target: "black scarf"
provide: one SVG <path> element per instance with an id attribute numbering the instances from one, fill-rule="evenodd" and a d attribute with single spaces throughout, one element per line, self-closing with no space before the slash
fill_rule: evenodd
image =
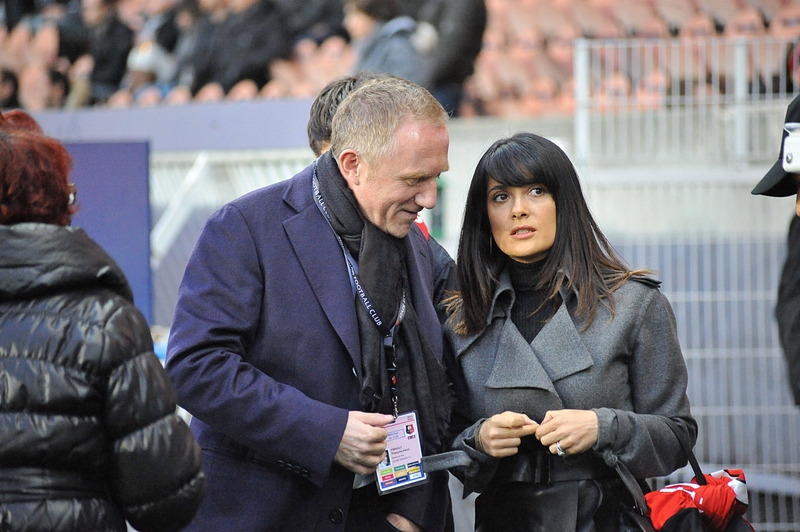
<path id="1" fill-rule="evenodd" d="M 315 173 L 333 228 L 358 263 L 358 277 L 379 317 L 390 325 L 396 322 L 404 292 L 406 309 L 402 322 L 395 330 L 395 340 L 397 363 L 397 392 L 399 413 L 417 410 L 425 455 L 440 452 L 451 403 L 446 374 L 423 332 L 412 303 L 405 255 L 410 245 L 405 238 L 399 239 L 379 229 L 364 217 L 355 197 L 347 185 L 330 153 L 326 153 L 315 162 Z M 392 413 L 392 401 L 382 335 L 356 294 L 354 299 L 359 329 L 361 352 L 361 388 L 360 401 L 368 412 Z"/>

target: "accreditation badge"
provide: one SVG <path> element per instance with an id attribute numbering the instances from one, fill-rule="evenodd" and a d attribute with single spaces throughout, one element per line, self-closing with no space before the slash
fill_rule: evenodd
<path id="1" fill-rule="evenodd" d="M 401 490 L 427 482 L 428 478 L 422 463 L 421 438 L 415 411 L 398 416 L 394 422 L 384 427 L 388 433 L 387 449 L 385 457 L 376 470 L 376 477 L 378 490 L 381 495 Z"/>

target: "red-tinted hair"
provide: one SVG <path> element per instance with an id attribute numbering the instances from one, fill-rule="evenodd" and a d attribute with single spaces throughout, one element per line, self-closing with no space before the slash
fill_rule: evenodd
<path id="1" fill-rule="evenodd" d="M 0 225 L 9 225 L 26 222 L 36 222 L 68 226 L 77 208 L 70 204 L 70 193 L 69 174 L 72 162 L 71 158 L 61 142 L 44 135 L 36 121 L 26 111 L 15 110 L 0 114 Z"/>

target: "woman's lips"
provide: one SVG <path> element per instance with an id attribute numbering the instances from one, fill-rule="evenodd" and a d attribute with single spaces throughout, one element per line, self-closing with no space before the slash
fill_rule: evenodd
<path id="1" fill-rule="evenodd" d="M 519 227 L 512 230 L 511 235 L 512 238 L 523 239 L 529 237 L 535 233 L 535 229 L 531 227 L 527 226 L 522 226 L 524 227 Z"/>

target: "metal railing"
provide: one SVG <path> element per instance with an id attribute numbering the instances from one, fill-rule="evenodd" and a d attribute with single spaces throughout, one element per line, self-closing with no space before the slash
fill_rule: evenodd
<path id="1" fill-rule="evenodd" d="M 574 62 L 576 108 L 575 123 L 575 154 L 580 161 L 589 164 L 616 164 L 674 162 L 721 162 L 741 164 L 778 157 L 776 147 L 780 137 L 782 117 L 787 104 L 800 89 L 796 49 L 799 41 L 785 38 L 715 38 L 670 39 L 578 40 L 575 45 Z"/>

